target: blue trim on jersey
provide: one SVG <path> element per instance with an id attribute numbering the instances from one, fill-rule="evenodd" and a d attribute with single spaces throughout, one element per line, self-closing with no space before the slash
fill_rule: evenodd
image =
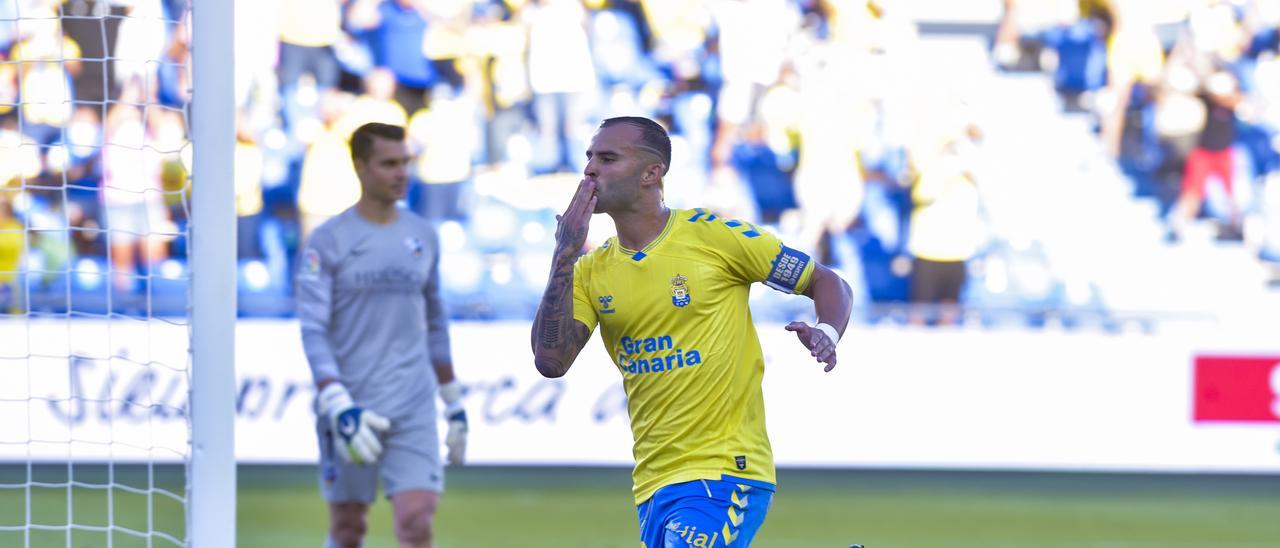
<path id="1" fill-rule="evenodd" d="M 662 231 L 658 236 L 641 250 L 633 252 L 629 249 L 619 243 L 618 248 L 620 253 L 633 253 L 630 258 L 634 261 L 640 261 L 647 257 L 645 250 L 650 250 L 655 248 L 663 242 L 671 232 L 675 225 L 676 217 L 676 212 L 672 211 L 668 216 Z"/>
<path id="2" fill-rule="evenodd" d="M 757 237 L 761 234 L 756 230 L 754 226 L 735 219 L 736 220 L 730 220 L 725 222 L 725 225 L 734 228 L 746 225 L 751 228 L 741 233 L 742 235 L 748 238 L 753 238 Z"/>
<path id="3" fill-rule="evenodd" d="M 804 271 L 810 261 L 810 257 L 802 252 L 782 245 L 778 254 L 771 262 L 772 268 L 764 283 L 768 286 L 777 290 L 789 293 L 794 293 Z"/>
<path id="4" fill-rule="evenodd" d="M 688 222 L 696 222 L 700 220 L 707 222 L 713 221 L 717 219 L 716 215 L 708 212 L 708 211 L 702 208 L 694 208 L 695 213 L 692 217 L 688 219 Z M 703 215 L 707 215 L 706 219 L 702 219 Z"/>

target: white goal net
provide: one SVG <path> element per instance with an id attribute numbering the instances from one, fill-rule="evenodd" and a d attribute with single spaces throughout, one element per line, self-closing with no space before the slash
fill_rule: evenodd
<path id="1" fill-rule="evenodd" d="M 183 546 L 197 544 L 190 518 L 202 445 L 193 433 L 193 404 L 203 396 L 192 390 L 201 357 L 193 352 L 195 309 L 193 263 L 213 264 L 193 254 L 193 136 L 193 14 L 189 0 L 0 0 L 0 546 Z"/>

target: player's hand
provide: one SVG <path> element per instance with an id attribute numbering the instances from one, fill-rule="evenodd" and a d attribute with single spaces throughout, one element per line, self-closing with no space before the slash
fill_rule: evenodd
<path id="1" fill-rule="evenodd" d="M 827 364 L 823 371 L 830 372 L 836 365 L 836 342 L 822 329 L 816 326 L 812 326 L 803 322 L 795 321 L 785 326 L 786 330 L 795 332 L 801 343 L 808 349 L 817 362 Z"/>
<path id="2" fill-rule="evenodd" d="M 556 216 L 558 224 L 556 234 L 557 253 L 578 253 L 585 244 L 588 231 L 589 222 L 597 201 L 595 181 L 589 178 L 584 178 L 580 183 L 575 193 L 563 214 Z"/>
<path id="3" fill-rule="evenodd" d="M 378 435 L 391 427 L 390 420 L 377 414 L 372 411 L 355 406 L 350 394 L 342 384 L 335 382 L 327 385 L 320 392 L 317 402 L 318 411 L 329 418 L 331 428 L 338 436 L 338 452 L 349 462 L 357 464 L 369 464 L 377 461 L 383 449 Z"/>
<path id="4" fill-rule="evenodd" d="M 440 395 L 445 404 L 444 413 L 448 427 L 445 443 L 448 450 L 447 459 L 448 464 L 458 465 L 463 464 L 465 460 L 467 437 L 469 429 L 465 410 L 461 401 L 461 386 L 457 381 L 453 381 L 440 386 Z"/>

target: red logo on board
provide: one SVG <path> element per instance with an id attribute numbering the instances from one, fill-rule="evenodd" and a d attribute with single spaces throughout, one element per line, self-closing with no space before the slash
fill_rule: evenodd
<path id="1" fill-rule="evenodd" d="M 1196 357 L 1194 363 L 1194 421 L 1199 422 L 1280 422 L 1280 356 L 1240 356 L 1206 355 Z"/>

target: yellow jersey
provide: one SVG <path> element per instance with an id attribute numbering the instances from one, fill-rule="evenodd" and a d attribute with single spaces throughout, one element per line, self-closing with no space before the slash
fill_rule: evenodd
<path id="1" fill-rule="evenodd" d="M 815 264 L 806 254 L 784 246 L 779 239 L 749 223 L 719 217 L 703 209 L 672 210 L 662 233 L 642 251 L 620 247 L 615 236 L 577 261 L 574 268 L 574 318 L 593 330 L 599 325 L 607 352 L 623 378 L 634 443 L 633 493 L 639 505 L 665 485 L 703 479 L 721 479 L 723 475 L 776 484 L 771 446 L 766 431 L 762 389 L 763 357 L 748 305 L 749 286 L 756 281 L 789 293 L 802 293 L 809 286 Z"/>

